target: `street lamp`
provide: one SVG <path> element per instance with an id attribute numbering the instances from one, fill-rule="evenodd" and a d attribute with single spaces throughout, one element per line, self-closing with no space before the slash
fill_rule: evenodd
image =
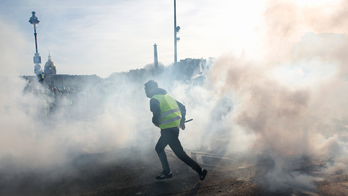
<path id="1" fill-rule="evenodd" d="M 32 13 L 31 19 L 30 17 L 29 23 L 31 23 L 33 25 L 34 29 L 35 44 L 36 52 L 34 58 L 33 56 L 34 65 L 35 63 L 34 70 L 35 74 L 39 76 L 38 77 L 42 75 L 42 72 L 40 64 L 41 64 L 41 58 L 38 52 L 37 39 L 37 34 L 36 29 L 37 25 L 40 21 L 38 19 L 35 15 L 36 14 L 34 10 Z"/>
<path id="2" fill-rule="evenodd" d="M 176 0 L 174 0 L 174 63 L 176 66 L 177 62 L 177 41 L 181 40 L 179 39 L 181 38 L 177 37 L 177 33 L 179 33 L 180 27 L 178 26 L 176 26 Z"/>

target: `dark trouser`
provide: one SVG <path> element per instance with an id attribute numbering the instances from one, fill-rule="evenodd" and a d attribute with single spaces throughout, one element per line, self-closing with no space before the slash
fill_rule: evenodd
<path id="1" fill-rule="evenodd" d="M 178 138 L 179 134 L 179 128 L 177 127 L 172 127 L 174 128 L 165 129 L 161 130 L 161 136 L 158 141 L 156 145 L 155 149 L 158 155 L 162 165 L 164 174 L 169 174 L 170 170 L 166 154 L 164 150 L 167 145 L 169 145 L 178 158 L 184 162 L 194 170 L 199 173 L 201 173 L 201 167 L 185 153 L 181 144 Z"/>

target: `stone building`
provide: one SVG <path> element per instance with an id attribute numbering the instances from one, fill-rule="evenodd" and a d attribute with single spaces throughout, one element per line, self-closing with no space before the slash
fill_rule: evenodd
<path id="1" fill-rule="evenodd" d="M 44 68 L 44 73 L 45 77 L 47 77 L 51 75 L 55 75 L 57 71 L 56 72 L 56 67 L 54 63 L 52 62 L 50 54 L 49 53 L 48 60 L 45 65 Z"/>

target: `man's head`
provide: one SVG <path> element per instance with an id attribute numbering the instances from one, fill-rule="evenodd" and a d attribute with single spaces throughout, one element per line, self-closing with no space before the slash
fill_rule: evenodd
<path id="1" fill-rule="evenodd" d="M 153 93 L 158 87 L 157 81 L 156 83 L 154 80 L 150 80 L 144 84 L 144 86 L 145 92 L 147 97 L 150 98 L 153 96 Z"/>

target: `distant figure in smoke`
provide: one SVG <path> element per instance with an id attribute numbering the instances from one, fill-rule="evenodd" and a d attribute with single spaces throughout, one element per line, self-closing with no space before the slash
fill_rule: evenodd
<path id="1" fill-rule="evenodd" d="M 184 105 L 177 101 L 163 89 L 159 88 L 157 82 L 150 80 L 145 85 L 145 92 L 147 97 L 151 98 L 150 103 L 150 109 L 153 114 L 152 121 L 155 125 L 161 129 L 161 136 L 158 141 L 155 148 L 161 162 L 163 169 L 162 175 L 156 177 L 156 179 L 160 180 L 168 178 L 172 178 L 172 173 L 170 170 L 166 154 L 164 150 L 169 143 L 169 145 L 179 159 L 180 159 L 197 172 L 199 175 L 200 180 L 205 180 L 204 179 L 207 174 L 207 170 L 202 168 L 184 152 L 183 148 L 178 138 L 179 134 L 179 127 L 184 130 L 185 128 L 185 120 L 186 110 Z"/>

